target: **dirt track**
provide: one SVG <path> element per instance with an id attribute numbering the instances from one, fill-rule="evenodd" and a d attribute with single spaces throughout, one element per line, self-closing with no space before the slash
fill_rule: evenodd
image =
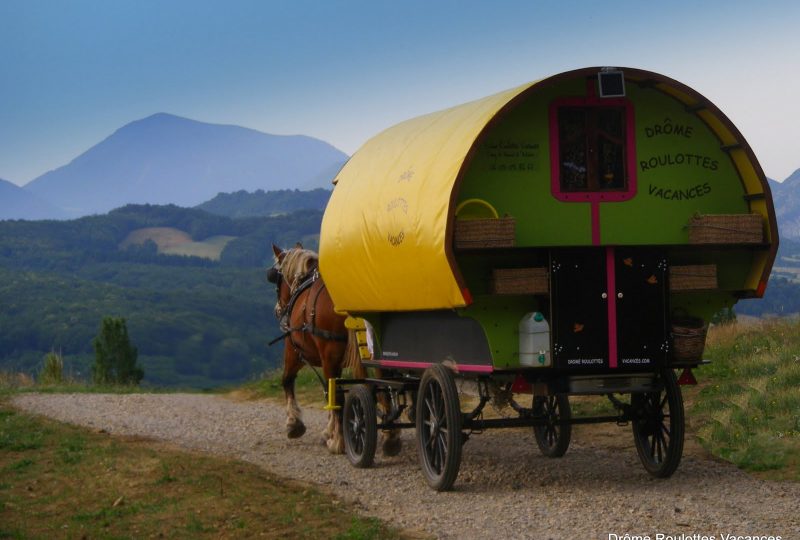
<path id="1" fill-rule="evenodd" d="M 721 539 L 726 535 L 758 535 L 800 539 L 800 484 L 763 481 L 709 458 L 690 444 L 679 469 L 670 480 L 655 480 L 645 473 L 638 460 L 629 428 L 610 426 L 575 429 L 572 445 L 564 458 L 553 460 L 541 456 L 529 430 L 498 430 L 472 436 L 464 448 L 461 470 L 453 492 L 436 494 L 428 488 L 418 468 L 413 431 L 403 432 L 404 450 L 399 456 L 386 459 L 378 457 L 374 469 L 362 470 L 352 468 L 343 456 L 332 456 L 319 444 L 318 437 L 324 426 L 324 412 L 305 408 L 305 420 L 309 430 L 302 439 L 287 440 L 283 433 L 284 412 L 281 406 L 264 401 L 236 401 L 218 396 L 176 394 L 95 395 L 20 394 L 12 402 L 22 409 L 116 434 L 135 435 L 165 440 L 185 448 L 235 457 L 258 464 L 282 476 L 315 483 L 357 503 L 364 513 L 386 519 L 403 528 L 430 532 L 440 538 L 461 538 L 608 539 L 610 535 L 671 535 L 688 540 L 695 534 Z"/>

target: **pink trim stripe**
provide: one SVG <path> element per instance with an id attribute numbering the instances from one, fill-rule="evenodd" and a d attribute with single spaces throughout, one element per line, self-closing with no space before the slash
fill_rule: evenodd
<path id="1" fill-rule="evenodd" d="M 431 362 L 417 362 L 397 360 L 378 360 L 378 362 L 381 366 L 389 368 L 400 368 L 425 369 L 435 364 Z M 493 366 L 481 365 L 456 364 L 456 368 L 458 372 L 492 373 L 494 370 Z"/>
<path id="2" fill-rule="evenodd" d="M 608 329 L 609 351 L 609 368 L 617 368 L 618 358 L 617 327 L 616 300 L 615 260 L 615 252 L 613 247 L 609 246 L 606 248 L 607 288 Z"/>

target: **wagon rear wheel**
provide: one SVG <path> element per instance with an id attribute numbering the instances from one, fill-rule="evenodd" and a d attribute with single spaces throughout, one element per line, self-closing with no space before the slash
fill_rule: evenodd
<path id="1" fill-rule="evenodd" d="M 639 457 L 645 469 L 655 477 L 666 478 L 672 475 L 679 465 L 683 451 L 685 426 L 684 419 L 684 410 L 681 392 L 674 373 L 671 369 L 666 369 L 659 375 L 664 389 L 652 392 L 631 394 L 631 405 L 634 417 L 632 424 L 634 439 Z"/>
<path id="2" fill-rule="evenodd" d="M 451 488 L 459 472 L 462 446 L 462 419 L 459 399 L 453 375 L 446 367 L 440 364 L 435 364 L 424 371 L 420 384 L 416 401 L 416 428 L 419 458 L 422 471 L 428 484 L 437 491 L 445 491 Z"/>
<path id="3" fill-rule="evenodd" d="M 559 394 L 548 396 L 533 396 L 533 412 L 536 417 L 543 417 L 546 423 L 542 425 L 534 426 L 533 430 L 536 441 L 543 455 L 554 458 L 561 457 L 565 454 L 569 446 L 571 438 L 571 410 L 567 394 Z"/>
<path id="4" fill-rule="evenodd" d="M 377 423 L 375 399 L 369 387 L 362 385 L 358 385 L 351 388 L 347 394 L 345 400 L 342 422 L 346 456 L 352 465 L 358 468 L 367 468 L 373 465 L 377 441 Z"/>

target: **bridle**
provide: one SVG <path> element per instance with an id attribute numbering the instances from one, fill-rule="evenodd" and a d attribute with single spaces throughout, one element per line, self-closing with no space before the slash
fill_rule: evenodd
<path id="1" fill-rule="evenodd" d="M 315 323 L 316 315 L 316 304 L 320 294 L 325 287 L 324 282 L 311 302 L 310 322 L 298 328 L 290 328 L 290 317 L 295 303 L 302 293 L 313 286 L 320 277 L 319 271 L 316 266 L 304 275 L 298 276 L 293 282 L 288 283 L 290 298 L 284 305 L 281 301 L 281 285 L 286 280 L 280 268 L 280 259 L 267 271 L 267 281 L 275 284 L 277 300 L 274 313 L 278 320 L 279 326 L 283 334 L 268 344 L 271 345 L 276 343 L 294 331 L 308 332 L 324 339 L 335 341 L 347 341 L 347 335 L 334 333 L 318 328 Z"/>
<path id="2" fill-rule="evenodd" d="M 310 288 L 320 276 L 316 267 L 301 275 L 297 275 L 293 281 L 287 281 L 281 269 L 281 259 L 285 259 L 285 254 L 289 252 L 283 252 L 284 257 L 281 257 L 267 272 L 267 280 L 276 285 L 276 304 L 274 312 L 280 328 L 284 336 L 296 330 L 305 331 L 309 329 L 305 326 L 298 328 L 290 328 L 290 317 L 295 304 L 302 292 Z M 289 289 L 289 299 L 285 304 L 281 300 L 281 286 L 285 280 Z M 312 321 L 314 314 L 312 308 Z"/>
<path id="3" fill-rule="evenodd" d="M 275 284 L 276 288 L 276 304 L 274 312 L 284 331 L 288 329 L 288 316 L 291 311 L 293 306 L 301 292 L 310 287 L 320 277 L 316 267 L 301 275 L 297 275 L 293 281 L 287 281 L 281 270 L 281 260 L 277 260 L 267 272 L 267 281 Z M 281 286 L 284 281 L 287 282 L 290 298 L 284 305 L 281 301 Z M 287 251 L 282 253 L 281 259 L 285 259 Z"/>
<path id="4" fill-rule="evenodd" d="M 277 262 L 267 270 L 267 281 L 276 285 L 276 296 L 277 302 L 274 311 L 276 318 L 280 319 L 286 306 L 282 306 L 280 297 L 281 285 L 284 279 L 282 272 L 277 268 L 278 262 Z"/>

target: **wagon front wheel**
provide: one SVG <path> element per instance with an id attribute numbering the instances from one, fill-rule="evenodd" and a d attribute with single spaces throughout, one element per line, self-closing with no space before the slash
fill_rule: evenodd
<path id="1" fill-rule="evenodd" d="M 535 439 L 543 455 L 553 458 L 562 457 L 568 449 L 571 439 L 571 410 L 567 394 L 558 394 L 549 396 L 533 396 L 533 412 L 535 417 L 540 417 L 545 421 L 545 425 L 538 425 L 533 428 Z"/>
<path id="2" fill-rule="evenodd" d="M 359 468 L 368 468 L 373 465 L 377 441 L 377 421 L 375 400 L 369 387 L 365 385 L 359 385 L 351 388 L 346 395 L 342 422 L 346 456 L 353 466 Z"/>
<path id="3" fill-rule="evenodd" d="M 451 488 L 459 472 L 462 447 L 462 419 L 458 394 L 452 372 L 440 363 L 427 368 L 423 374 L 417 395 L 415 416 L 419 458 L 422 471 L 428 484 L 437 491 L 445 491 Z"/>
<path id="4" fill-rule="evenodd" d="M 663 388 L 652 392 L 631 394 L 631 406 L 634 417 L 632 424 L 634 439 L 639 457 L 645 469 L 655 477 L 666 478 L 672 475 L 679 465 L 683 453 L 685 425 L 682 395 L 674 373 L 671 369 L 666 369 L 659 375 Z"/>

